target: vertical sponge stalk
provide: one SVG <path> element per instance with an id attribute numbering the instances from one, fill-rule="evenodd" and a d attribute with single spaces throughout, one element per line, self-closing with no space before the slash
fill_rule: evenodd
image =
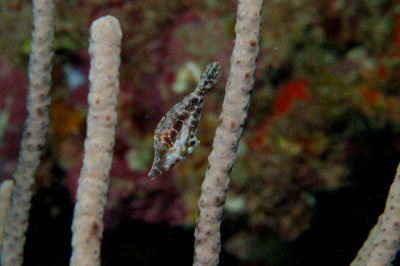
<path id="1" fill-rule="evenodd" d="M 44 145 L 48 127 L 49 120 L 48 115 L 50 100 L 49 94 L 51 82 L 51 63 L 53 56 L 53 45 L 55 10 L 55 5 L 53 0 L 35 0 L 33 3 L 33 26 L 30 57 L 29 64 L 29 89 L 27 99 L 27 117 L 25 121 L 23 135 L 17 167 L 13 177 L 14 179 L 14 185 L 12 191 L 11 204 L 8 210 L 4 233 L 0 264 L 4 266 L 10 265 L 15 266 L 21 265 L 23 260 L 23 251 L 25 240 L 25 236 L 28 226 L 29 211 L 31 206 L 31 200 L 36 171 L 40 160 L 41 151 Z"/>
<path id="2" fill-rule="evenodd" d="M 235 29 L 236 35 L 235 44 L 231 59 L 231 68 L 225 91 L 225 95 L 222 110 L 219 119 L 219 124 L 213 142 L 213 149 L 208 159 L 209 164 L 201 190 L 201 195 L 198 204 L 199 211 L 195 231 L 195 248 L 193 265 L 216 265 L 219 263 L 220 241 L 220 227 L 223 208 L 230 178 L 230 173 L 236 158 L 236 153 L 243 129 L 242 127 L 245 121 L 250 101 L 250 96 L 253 88 L 257 54 L 258 56 L 262 4 L 263 0 L 239 0 L 236 25 Z"/>
<path id="3" fill-rule="evenodd" d="M 351 266 L 363 266 L 386 265 L 392 265 L 391 263 L 394 259 L 399 249 L 400 241 L 400 165 L 399 163 L 394 181 L 391 186 L 384 211 L 378 219 L 377 223 L 370 232 L 367 239 L 351 264 Z"/>
<path id="4" fill-rule="evenodd" d="M 80 174 L 72 228 L 73 236 L 71 244 L 73 248 L 70 265 L 100 265 L 100 249 L 103 231 L 103 225 L 102 221 L 109 180 L 109 172 L 111 167 L 115 128 L 117 117 L 116 109 L 119 90 L 118 74 L 120 62 L 120 49 L 122 34 L 118 20 L 112 16 L 106 16 L 98 19 L 91 25 L 89 52 L 91 59 L 91 67 L 89 76 L 90 84 L 90 92 L 88 97 L 89 109 L 87 120 L 87 134 L 84 146 L 84 156 L 82 169 Z"/>
<path id="5" fill-rule="evenodd" d="M 1 183 L 0 188 L 0 249 L 3 237 L 4 227 L 6 219 L 7 213 L 11 200 L 11 194 L 13 185 L 13 181 L 11 180 L 5 180 Z"/>

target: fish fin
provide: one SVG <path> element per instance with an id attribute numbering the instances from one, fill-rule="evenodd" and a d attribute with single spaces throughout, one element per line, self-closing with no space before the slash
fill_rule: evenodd
<path id="1" fill-rule="evenodd" d="M 214 62 L 206 65 L 201 75 L 198 87 L 196 89 L 199 95 L 204 95 L 207 91 L 211 89 L 216 82 L 217 82 L 220 75 L 220 71 L 221 67 L 219 62 Z"/>
<path id="2" fill-rule="evenodd" d="M 194 149 L 195 148 L 199 145 L 200 142 L 201 141 L 196 138 L 198 137 L 194 137 L 190 140 L 195 142 L 194 143 L 191 147 L 188 148 L 188 154 L 187 152 L 188 156 Z"/>

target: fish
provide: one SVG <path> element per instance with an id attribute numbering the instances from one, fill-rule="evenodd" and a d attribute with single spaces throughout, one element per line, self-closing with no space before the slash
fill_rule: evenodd
<path id="1" fill-rule="evenodd" d="M 216 83 L 220 75 L 220 71 L 221 67 L 219 62 L 214 62 L 206 65 L 201 75 L 198 85 L 192 93 L 179 102 L 168 111 L 166 115 L 162 117 L 154 133 L 154 158 L 153 163 L 148 175 L 152 179 L 154 179 L 171 168 L 190 154 L 200 143 L 196 136 L 201 115 L 201 111 L 203 103 L 203 97 Z"/>

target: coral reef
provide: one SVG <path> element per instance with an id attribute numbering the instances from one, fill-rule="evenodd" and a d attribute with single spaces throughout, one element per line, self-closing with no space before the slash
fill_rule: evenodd
<path id="1" fill-rule="evenodd" d="M 329 265 L 349 264 L 383 207 L 383 200 L 400 154 L 400 92 L 400 25 L 399 4 L 394 1 L 285 1 L 265 1 L 262 17 L 261 42 L 251 106 L 232 175 L 224 213 L 222 236 L 223 246 L 221 263 L 263 265 L 293 265 L 293 260 L 304 263 L 307 252 L 301 247 L 305 237 L 317 232 L 322 212 L 330 218 L 329 230 L 344 238 L 335 242 L 333 233 L 313 238 L 310 249 L 317 250 L 321 240 L 332 253 L 316 252 L 328 257 L 335 257 Z M 216 2 L 168 1 L 61 1 L 57 9 L 52 97 L 50 109 L 51 128 L 38 174 L 36 200 L 54 207 L 47 217 L 56 219 L 62 210 L 51 191 L 55 186 L 69 192 L 70 200 L 63 205 L 67 211 L 74 200 L 83 154 L 88 87 L 89 58 L 87 52 L 88 29 L 91 21 L 108 12 L 117 17 L 123 30 L 120 77 L 120 90 L 114 159 L 110 173 L 110 184 L 104 222 L 106 236 L 129 224 L 141 223 L 170 228 L 185 233 L 185 228 L 194 227 L 201 182 L 204 176 L 221 105 L 233 43 L 236 1 Z M 31 5 L 25 0 L 0 2 L 0 9 L 8 10 L 0 19 L 1 32 L 0 47 L 0 106 L 0 180 L 9 179 L 15 168 L 25 113 L 26 73 Z M 197 83 L 198 69 L 210 61 L 220 61 L 223 71 L 221 80 L 205 100 L 198 135 L 201 142 L 194 152 L 173 169 L 151 182 L 147 176 L 152 158 L 152 137 L 160 117 L 191 91 Z M 370 177 L 370 164 L 387 168 L 378 178 Z M 343 242 L 355 245 L 346 253 L 340 249 Z M 333 220 L 326 209 L 345 220 Z M 350 238 L 346 228 L 355 228 L 354 238 Z M 376 200 L 380 203 L 372 208 L 370 203 Z M 336 206 L 346 204 L 348 211 Z M 362 195 L 360 186 L 369 192 Z M 31 254 L 28 241 L 27 257 Z M 336 256 L 335 249 L 343 252 Z"/>

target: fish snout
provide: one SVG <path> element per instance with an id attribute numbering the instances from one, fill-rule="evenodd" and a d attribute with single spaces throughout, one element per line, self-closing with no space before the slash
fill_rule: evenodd
<path id="1" fill-rule="evenodd" d="M 148 175 L 151 179 L 155 179 L 157 177 L 162 173 L 158 168 L 154 167 L 152 167 L 152 168 L 148 174 Z"/>

